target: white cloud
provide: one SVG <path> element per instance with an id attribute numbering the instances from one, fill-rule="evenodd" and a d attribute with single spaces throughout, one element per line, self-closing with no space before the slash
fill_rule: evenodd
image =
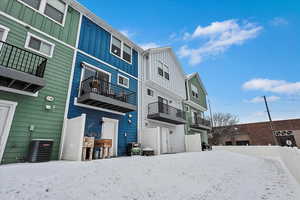
<path id="1" fill-rule="evenodd" d="M 253 79 L 244 83 L 242 87 L 246 90 L 258 90 L 276 93 L 281 94 L 300 94 L 300 82 L 288 82 L 284 80 L 274 80 L 258 78 L 254 78 L 256 79 Z"/>
<path id="2" fill-rule="evenodd" d="M 192 65 L 198 64 L 202 62 L 204 57 L 214 56 L 219 54 L 225 51 L 229 48 L 234 45 L 242 45 L 245 41 L 256 37 L 260 31 L 261 31 L 262 27 L 249 22 L 240 23 L 236 20 L 228 20 L 221 22 L 214 22 L 207 26 L 206 27 L 198 26 L 192 34 L 186 32 L 183 39 L 187 41 L 189 40 L 193 40 L 197 38 L 205 38 L 207 41 L 202 45 L 197 48 L 191 48 L 186 45 L 182 46 L 179 50 L 178 53 L 181 58 L 185 57 L 189 59 L 189 63 Z"/>
<path id="3" fill-rule="evenodd" d="M 121 30 L 120 32 L 128 38 L 130 38 L 134 36 L 136 34 L 133 32 L 128 31 L 130 30 Z"/>
<path id="4" fill-rule="evenodd" d="M 256 96 L 258 97 L 255 97 L 251 99 L 246 101 L 246 102 L 253 103 L 259 103 L 264 102 L 264 98 L 260 96 Z M 270 96 L 266 97 L 267 101 L 270 102 L 274 102 L 280 100 L 280 97 L 278 96 Z"/>
<path id="5" fill-rule="evenodd" d="M 161 45 L 156 44 L 158 43 L 152 42 L 147 43 L 139 44 L 139 46 L 145 50 L 151 48 L 156 48 L 160 46 Z"/>
<path id="6" fill-rule="evenodd" d="M 284 18 L 280 17 L 277 17 L 273 18 L 270 22 L 270 24 L 274 26 L 278 26 L 287 25 L 288 23 L 288 21 Z"/>

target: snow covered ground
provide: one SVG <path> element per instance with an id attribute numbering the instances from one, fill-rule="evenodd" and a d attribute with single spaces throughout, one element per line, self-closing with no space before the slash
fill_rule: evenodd
<path id="1" fill-rule="evenodd" d="M 129 200 L 145 200 L 149 199 L 166 200 L 268 200 L 300 200 L 300 187 L 278 160 L 263 159 L 222 151 L 213 151 L 211 152 L 187 153 L 149 157 L 128 157 L 105 160 L 99 160 L 88 162 L 74 162 L 60 161 L 36 164 L 17 164 L 0 166 L 0 199 L 6 200 L 25 199 L 31 200 L 40 199 L 62 200 L 73 199 L 103 199 L 116 200 L 120 199 Z"/>

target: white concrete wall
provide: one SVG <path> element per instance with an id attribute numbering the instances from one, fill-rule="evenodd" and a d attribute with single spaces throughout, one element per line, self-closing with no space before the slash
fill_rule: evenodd
<path id="1" fill-rule="evenodd" d="M 214 146 L 213 149 L 216 150 L 224 150 L 247 155 L 265 158 L 277 158 L 281 159 L 290 172 L 295 178 L 298 182 L 300 185 L 300 150 L 297 148 L 292 148 L 276 146 Z"/>
<path id="2" fill-rule="evenodd" d="M 199 134 L 194 134 L 192 135 L 185 135 L 186 149 L 187 152 L 200 152 L 202 150 L 201 147 L 201 135 Z"/>

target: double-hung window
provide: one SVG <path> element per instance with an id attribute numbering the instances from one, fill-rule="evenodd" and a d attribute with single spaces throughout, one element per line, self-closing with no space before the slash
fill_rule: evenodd
<path id="1" fill-rule="evenodd" d="M 193 97 L 198 98 L 199 97 L 198 94 L 198 90 L 196 86 L 192 84 L 191 83 L 192 95 Z"/>
<path id="2" fill-rule="evenodd" d="M 147 94 L 148 96 L 152 96 L 153 98 L 154 94 L 154 91 L 148 88 L 147 90 Z"/>
<path id="3" fill-rule="evenodd" d="M 111 53 L 116 56 L 131 64 L 132 58 L 132 49 L 131 47 L 120 40 L 113 36 L 112 35 L 111 44 Z"/>
<path id="4" fill-rule="evenodd" d="M 8 28 L 1 25 L 0 26 L 0 41 L 6 41 L 6 40 L 9 30 Z"/>
<path id="5" fill-rule="evenodd" d="M 158 73 L 162 78 L 164 73 L 163 70 L 163 65 L 161 62 L 158 67 Z"/>
<path id="6" fill-rule="evenodd" d="M 34 51 L 39 53 L 48 57 L 52 57 L 55 45 L 34 35 L 33 35 L 30 33 L 28 33 L 25 45 L 25 48 L 27 48 Z"/>
<path id="7" fill-rule="evenodd" d="M 167 65 L 164 65 L 164 75 L 165 79 L 169 80 L 169 69 Z"/>
<path id="8" fill-rule="evenodd" d="M 47 0 L 45 7 L 44 14 L 51 18 L 52 19 L 62 24 L 63 22 L 65 13 L 66 5 L 65 3 L 59 0 Z"/>
<path id="9" fill-rule="evenodd" d="M 42 0 L 19 0 L 25 3 L 31 7 L 37 10 L 39 10 L 41 3 Z"/>
<path id="10" fill-rule="evenodd" d="M 122 45 L 121 41 L 114 37 L 112 37 L 111 52 L 115 55 L 120 57 L 121 55 L 121 51 Z"/>
<path id="11" fill-rule="evenodd" d="M 7 27 L 0 25 L 0 41 L 1 41 L 5 42 L 8 34 L 9 30 Z M 0 52 L 1 50 L 3 45 L 4 44 L 0 42 Z"/>
<path id="12" fill-rule="evenodd" d="M 129 88 L 129 78 L 126 77 L 122 75 L 118 74 L 118 85 L 120 85 L 124 87 Z"/>
<path id="13" fill-rule="evenodd" d="M 61 0 L 19 0 L 19 1 L 24 3 L 30 7 L 36 10 L 42 14 L 45 15 L 56 22 L 60 24 L 63 24 L 64 22 L 64 17 L 65 19 L 67 5 Z"/>
<path id="14" fill-rule="evenodd" d="M 132 53 L 131 47 L 127 46 L 129 45 L 123 44 L 123 59 L 130 63 L 131 63 L 131 51 Z"/>
<path id="15" fill-rule="evenodd" d="M 169 80 L 170 79 L 169 74 L 169 67 L 167 65 L 160 61 L 158 61 L 158 74 L 162 77 L 163 77 L 167 80 Z"/>

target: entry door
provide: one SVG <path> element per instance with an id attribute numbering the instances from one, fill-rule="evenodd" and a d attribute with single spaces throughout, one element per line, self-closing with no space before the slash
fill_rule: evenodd
<path id="1" fill-rule="evenodd" d="M 170 138 L 169 137 L 169 129 L 167 128 L 162 127 L 161 130 L 161 152 L 162 154 L 169 153 Z"/>
<path id="2" fill-rule="evenodd" d="M 118 136 L 118 120 L 107 118 L 103 118 L 102 131 L 101 135 L 101 139 L 111 139 L 112 141 L 112 148 L 110 151 L 110 155 L 113 156 L 117 156 Z"/>
<path id="3" fill-rule="evenodd" d="M 14 102 L 2 101 L 0 99 L 0 162 L 1 162 L 4 151 L 6 144 L 6 143 L 10 129 L 13 118 L 14 113 L 16 105 L 18 105 Z"/>

